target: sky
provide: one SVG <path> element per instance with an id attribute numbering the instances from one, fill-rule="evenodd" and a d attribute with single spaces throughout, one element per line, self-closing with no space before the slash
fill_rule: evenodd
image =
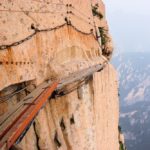
<path id="1" fill-rule="evenodd" d="M 110 31 L 113 38 L 114 44 L 115 49 L 121 51 L 129 52 L 135 51 L 146 52 L 150 52 L 150 0 L 103 0 L 105 4 L 106 8 L 106 14 L 109 25 Z"/>

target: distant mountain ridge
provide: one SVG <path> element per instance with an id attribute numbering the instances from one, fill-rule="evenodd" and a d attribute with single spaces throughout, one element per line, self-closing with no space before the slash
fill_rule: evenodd
<path id="1" fill-rule="evenodd" d="M 119 54 L 115 54 L 113 59 L 113 63 L 116 67 L 118 72 L 119 72 L 120 83 L 120 87 L 121 105 L 130 105 L 135 103 L 139 101 L 148 101 L 150 96 L 150 58 L 149 60 L 150 53 L 132 52 L 134 53 L 127 53 Z"/>
<path id="2" fill-rule="evenodd" d="M 150 53 L 145 53 L 136 52 L 132 53 L 124 53 L 122 54 L 118 53 L 114 55 L 112 62 L 116 67 L 119 73 L 120 85 L 120 106 L 121 110 L 120 119 L 120 123 L 125 136 L 127 148 L 129 150 L 149 150 L 150 148 L 150 58 L 149 60 Z"/>

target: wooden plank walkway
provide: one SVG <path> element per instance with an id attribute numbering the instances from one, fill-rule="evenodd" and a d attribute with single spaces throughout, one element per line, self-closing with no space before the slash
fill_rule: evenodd
<path id="1" fill-rule="evenodd" d="M 46 81 L 40 85 L 32 92 L 28 95 L 14 107 L 10 110 L 9 109 L 8 113 L 1 117 L 0 118 L 0 148 L 5 144 L 7 147 L 7 149 L 11 147 L 15 142 L 17 139 L 26 128 L 28 125 L 34 118 L 36 114 L 42 107 L 46 102 L 47 100 L 51 95 L 53 91 L 58 91 L 62 90 L 65 86 L 72 84 L 76 82 L 82 81 L 87 77 L 91 76 L 95 72 L 100 71 L 104 68 L 107 63 L 106 61 L 104 64 L 102 64 L 94 65 L 90 67 L 71 74 L 67 77 L 64 78 L 59 81 L 53 82 L 52 84 L 52 81 Z M 47 93 L 43 95 L 49 88 L 49 94 Z M 33 110 L 36 110 L 33 115 L 32 109 Z M 21 121 L 18 123 L 19 119 Z M 45 99 L 42 98 L 45 96 Z M 43 100 L 43 103 L 40 102 Z M 39 107 L 39 103 L 41 104 Z M 32 115 L 32 117 L 28 117 Z M 54 85 L 55 83 L 55 87 Z M 57 83 L 57 87 L 56 85 Z M 11 140 L 10 138 L 11 136 Z"/>

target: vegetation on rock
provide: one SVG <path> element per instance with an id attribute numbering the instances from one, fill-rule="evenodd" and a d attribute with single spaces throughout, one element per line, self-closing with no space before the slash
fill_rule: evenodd
<path id="1" fill-rule="evenodd" d="M 108 38 L 103 27 L 99 27 L 99 30 L 101 38 L 101 44 L 104 45 L 107 43 L 108 39 Z"/>
<path id="2" fill-rule="evenodd" d="M 98 10 L 98 6 L 99 7 L 97 3 L 95 6 L 92 6 L 92 10 L 93 16 L 97 16 L 100 20 L 101 18 L 102 20 L 103 16 Z"/>

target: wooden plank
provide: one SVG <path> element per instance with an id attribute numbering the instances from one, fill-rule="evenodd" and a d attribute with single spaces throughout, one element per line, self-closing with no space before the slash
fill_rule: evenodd
<path id="1" fill-rule="evenodd" d="M 44 104 L 49 97 L 48 92 L 50 95 L 53 91 L 54 90 L 59 90 L 68 85 L 72 83 L 80 81 L 85 78 L 102 69 L 105 67 L 106 63 L 102 64 L 103 65 L 100 64 L 91 66 L 91 67 L 84 69 L 78 72 L 73 73 L 69 76 L 65 78 L 63 78 L 60 83 L 56 85 L 52 88 L 50 85 L 51 81 L 45 82 L 39 86 L 31 93 L 20 102 L 19 103 L 18 105 L 11 110 L 4 116 L 1 118 L 0 123 L 0 147 L 7 141 L 7 146 L 10 148 L 28 125 L 31 122 L 35 115 L 40 109 L 43 104 L 44 106 Z M 34 104 L 34 105 L 31 104 L 35 103 Z M 29 105 L 24 105 L 27 104 Z M 36 98 L 36 102 L 35 100 Z"/>
<path id="2" fill-rule="evenodd" d="M 87 69 L 82 70 L 78 72 L 72 74 L 68 77 L 61 80 L 61 82 L 58 86 L 57 90 L 59 90 L 64 86 L 68 84 L 72 83 L 86 77 L 91 75 L 95 72 L 96 72 L 105 67 L 105 64 L 101 65 L 95 65 Z"/>
<path id="3" fill-rule="evenodd" d="M 5 131 L 0 135 L 3 135 L 2 139 L 1 137 L 0 146 L 1 146 L 5 143 L 7 143 L 7 149 L 9 149 L 11 147 L 21 134 L 26 128 L 30 122 L 34 119 L 35 116 L 38 112 L 43 106 L 44 105 L 51 94 L 55 89 L 56 88 L 58 83 L 54 83 L 49 87 L 43 91 L 40 95 L 40 97 L 39 95 L 35 101 L 34 100 L 35 105 L 31 105 L 27 106 L 24 110 L 23 109 L 20 115 L 16 118 L 15 119 L 6 131 Z"/>
<path id="4" fill-rule="evenodd" d="M 3 123 L 4 125 L 4 123 L 7 119 L 11 117 L 12 119 L 12 116 L 16 111 L 17 110 L 25 104 L 23 103 L 29 103 L 33 102 L 36 97 L 38 97 L 41 92 L 44 91 L 44 87 L 49 86 L 51 83 L 51 81 L 47 81 L 49 82 L 45 82 L 40 85 L 34 90 L 32 91 L 34 92 L 32 92 L 23 99 L 23 100 L 16 104 L 16 106 L 15 106 L 6 113 L 8 114 L 6 114 L 1 117 L 0 118 L 0 133 L 1 131 L 1 127 Z"/>
<path id="5" fill-rule="evenodd" d="M 44 88 L 49 86 L 51 82 L 52 81 L 47 81 L 49 82 L 45 82 L 39 86 L 31 93 L 20 102 L 5 115 L 0 118 L 0 133 L 4 128 L 5 127 L 9 125 L 9 124 L 17 114 L 18 112 L 19 114 L 19 110 L 21 110 L 24 106 L 25 103 L 32 103 L 36 97 L 38 97 L 41 92 L 44 91 Z M 68 77 L 65 78 L 61 80 L 61 83 L 59 83 L 57 90 L 60 90 L 64 86 L 66 85 L 82 79 L 83 78 L 92 74 L 100 69 L 101 69 L 105 66 L 103 65 L 97 65 L 93 66 L 87 69 L 87 68 L 75 73 L 73 73 Z M 8 120 L 9 118 L 9 122 Z"/>
<path id="6" fill-rule="evenodd" d="M 44 91 L 37 99 L 38 100 L 35 100 L 36 105 L 34 106 L 35 105 L 30 105 L 28 109 L 21 117 L 15 125 L 14 124 L 10 131 L 12 133 L 14 134 L 8 137 L 10 138 L 7 140 L 7 147 L 10 148 L 18 138 L 21 134 L 26 128 L 28 125 L 33 119 L 38 112 L 43 106 L 46 102 L 49 97 L 56 88 L 58 84 L 56 81 L 55 83 L 53 83 L 50 87 L 45 90 Z"/>

